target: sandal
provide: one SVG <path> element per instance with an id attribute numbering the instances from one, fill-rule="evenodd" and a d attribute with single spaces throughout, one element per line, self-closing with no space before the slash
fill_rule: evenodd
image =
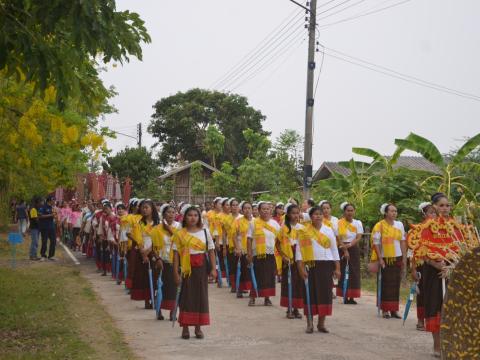
<path id="1" fill-rule="evenodd" d="M 190 334 L 188 328 L 184 328 L 184 330 L 182 332 L 181 338 L 186 340 L 190 338 Z"/>
<path id="2" fill-rule="evenodd" d="M 289 319 L 294 319 L 295 317 L 293 313 L 289 311 L 287 311 L 286 318 Z"/>
<path id="3" fill-rule="evenodd" d="M 294 309 L 293 314 L 296 319 L 302 319 L 303 317 L 298 310 L 299 309 Z"/>
<path id="4" fill-rule="evenodd" d="M 329 333 L 329 331 L 323 326 L 318 325 L 317 328 L 319 332 L 324 333 Z"/>
<path id="5" fill-rule="evenodd" d="M 389 319 L 391 317 L 389 313 L 388 312 L 384 312 L 382 315 L 383 318 L 385 319 Z"/>
<path id="6" fill-rule="evenodd" d="M 266 298 L 265 298 L 264 302 L 264 306 L 273 306 L 273 305 L 270 299 Z"/>
<path id="7" fill-rule="evenodd" d="M 249 306 L 255 306 L 255 299 L 254 298 L 250 298 L 248 305 Z"/>
<path id="8" fill-rule="evenodd" d="M 307 324 L 307 326 L 306 333 L 309 334 L 313 334 L 314 331 L 313 326 L 312 324 Z"/>
<path id="9" fill-rule="evenodd" d="M 419 331 L 425 331 L 425 328 L 423 324 L 418 324 L 417 322 L 416 329 Z"/>
<path id="10" fill-rule="evenodd" d="M 401 319 L 401 316 L 396 312 L 391 312 L 391 317 L 397 319 Z"/>
<path id="11" fill-rule="evenodd" d="M 196 331 L 195 332 L 195 337 L 198 339 L 204 339 L 204 335 L 202 331 L 200 330 Z"/>
<path id="12" fill-rule="evenodd" d="M 157 320 L 164 320 L 164 317 L 160 312 L 157 316 Z"/>

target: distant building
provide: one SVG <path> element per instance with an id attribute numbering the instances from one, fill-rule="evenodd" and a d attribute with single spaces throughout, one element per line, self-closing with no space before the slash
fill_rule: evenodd
<path id="1" fill-rule="evenodd" d="M 416 170 L 429 172 L 438 174 L 441 170 L 434 164 L 422 157 L 408 156 L 400 156 L 393 168 L 399 168 L 403 167 L 412 170 Z M 331 178 L 333 173 L 338 173 L 342 175 L 346 176 L 350 175 L 351 170 L 341 165 L 337 162 L 324 162 L 320 167 L 315 173 L 313 177 L 313 182 Z"/>
<path id="2" fill-rule="evenodd" d="M 160 184 L 164 184 L 168 181 L 172 181 L 172 199 L 177 203 L 182 201 L 192 204 L 199 204 L 212 201 L 215 196 L 209 188 L 208 186 L 205 186 L 202 194 L 198 195 L 194 195 L 192 192 L 192 185 L 190 171 L 193 164 L 197 163 L 201 165 L 203 178 L 204 182 L 211 179 L 213 173 L 219 171 L 219 170 L 199 160 L 198 160 L 175 168 L 163 175 L 159 177 Z"/>

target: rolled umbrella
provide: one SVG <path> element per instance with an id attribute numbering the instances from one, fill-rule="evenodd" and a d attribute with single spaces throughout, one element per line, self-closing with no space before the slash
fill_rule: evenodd
<path id="1" fill-rule="evenodd" d="M 380 266 L 378 273 L 377 274 L 377 313 L 380 318 L 381 314 L 381 299 L 382 295 L 381 294 L 382 292 L 382 288 L 381 284 L 382 278 L 381 272 L 382 270 Z"/>
<path id="2" fill-rule="evenodd" d="M 409 311 L 414 298 L 414 296 L 416 292 L 417 283 L 415 282 L 413 282 L 410 289 L 409 295 L 407 299 L 406 304 L 404 311 L 403 318 L 403 327 L 405 324 L 405 322 L 408 316 Z"/>
<path id="3" fill-rule="evenodd" d="M 349 277 L 349 262 L 348 259 L 345 268 L 345 272 L 343 284 L 343 290 L 342 288 L 343 296 L 343 303 L 346 304 L 347 302 L 347 296 Z"/>
<path id="4" fill-rule="evenodd" d="M 305 270 L 307 273 L 307 278 L 304 280 L 306 292 L 307 311 L 307 318 L 309 322 L 309 324 L 312 324 L 313 322 L 311 307 L 310 293 L 308 275 L 308 267 L 306 267 Z"/>
<path id="5" fill-rule="evenodd" d="M 151 267 L 150 261 L 148 261 L 148 270 L 149 282 L 151 301 L 152 307 L 153 307 L 155 303 L 154 302 L 154 295 L 153 278 L 153 273 Z"/>
<path id="6" fill-rule="evenodd" d="M 220 264 L 218 255 L 217 253 L 216 259 L 216 263 L 218 276 L 217 277 L 218 284 L 221 288 L 222 286 L 223 281 L 222 278 L 222 273 Z"/>
<path id="7" fill-rule="evenodd" d="M 173 328 L 177 319 L 177 312 L 178 310 L 181 293 L 181 281 L 177 288 L 176 295 L 176 297 L 174 309 L 172 313 L 172 328 Z"/>
<path id="8" fill-rule="evenodd" d="M 289 314 L 291 314 L 293 310 L 292 308 L 293 298 L 292 283 L 291 264 L 289 260 L 288 265 L 288 280 L 288 310 Z"/>
<path id="9" fill-rule="evenodd" d="M 116 252 L 114 248 L 112 246 L 111 259 L 111 272 L 112 278 L 115 278 L 116 276 L 117 271 L 116 266 L 117 262 L 116 261 Z"/>
<path id="10" fill-rule="evenodd" d="M 116 255 L 116 276 L 117 284 L 120 280 L 120 266 L 121 268 L 120 259 L 120 255 L 117 250 Z"/>
<path id="11" fill-rule="evenodd" d="M 241 256 L 239 256 L 239 258 L 237 262 L 236 277 L 236 291 L 238 295 L 240 287 L 241 269 Z"/>
<path id="12" fill-rule="evenodd" d="M 162 271 L 161 271 L 158 278 L 157 283 L 157 293 L 155 307 L 157 316 L 157 320 L 158 319 L 160 312 L 161 307 L 161 303 L 163 299 L 162 287 L 163 287 L 162 275 Z"/>
<path id="13" fill-rule="evenodd" d="M 254 289 L 257 297 L 259 296 L 258 289 L 258 287 L 255 274 L 253 262 L 250 266 L 250 270 L 252 283 Z"/>
<path id="14" fill-rule="evenodd" d="M 128 263 L 126 255 L 125 254 L 124 261 L 124 286 L 126 291 L 128 291 L 127 284 L 127 280 L 126 282 L 128 271 Z"/>
<path id="15" fill-rule="evenodd" d="M 224 257 L 224 261 L 226 277 L 227 286 L 230 287 L 231 283 L 230 285 L 230 276 L 229 271 L 228 260 L 226 256 Z"/>

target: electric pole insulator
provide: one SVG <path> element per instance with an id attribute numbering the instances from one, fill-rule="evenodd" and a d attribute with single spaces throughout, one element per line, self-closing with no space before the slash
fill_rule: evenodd
<path id="1" fill-rule="evenodd" d="M 314 100 L 312 97 L 311 99 L 307 99 L 307 106 L 312 107 L 314 106 Z"/>
<path id="2" fill-rule="evenodd" d="M 314 70 L 316 66 L 316 63 L 314 62 L 309 62 L 308 67 L 310 70 Z"/>

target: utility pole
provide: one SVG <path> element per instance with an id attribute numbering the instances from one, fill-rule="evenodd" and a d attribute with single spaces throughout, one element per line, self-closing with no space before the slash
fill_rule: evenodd
<path id="1" fill-rule="evenodd" d="M 305 200 L 310 198 L 310 191 L 313 173 L 312 166 L 313 122 L 314 96 L 314 85 L 315 57 L 316 25 L 316 10 L 317 0 L 311 0 L 309 12 L 310 16 L 308 29 L 309 33 L 308 62 L 307 79 L 306 106 L 305 128 L 304 151 L 304 173 L 303 194 Z"/>
<path id="2" fill-rule="evenodd" d="M 138 123 L 137 128 L 137 142 L 139 149 L 142 145 L 142 124 L 140 123 Z"/>

